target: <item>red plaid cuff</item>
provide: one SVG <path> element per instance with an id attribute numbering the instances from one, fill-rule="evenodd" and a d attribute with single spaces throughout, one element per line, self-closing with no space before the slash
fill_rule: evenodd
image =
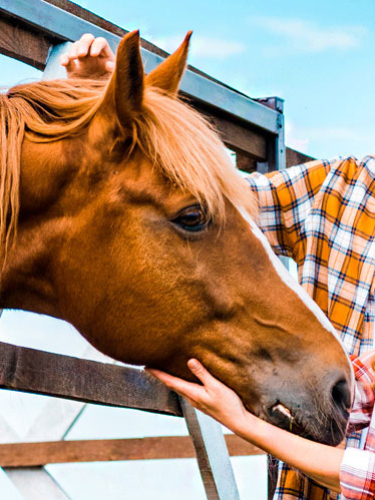
<path id="1" fill-rule="evenodd" d="M 374 373 L 371 366 L 372 355 L 368 354 L 360 358 L 356 358 L 352 359 L 353 367 L 356 381 L 355 386 L 355 394 L 354 401 L 350 416 L 350 422 L 349 431 L 351 432 L 368 426 L 370 422 L 374 406 L 374 392 L 373 385 L 375 381 L 374 378 Z"/>
<path id="2" fill-rule="evenodd" d="M 375 454 L 371 452 L 361 450 L 354 448 L 347 448 L 344 453 L 343 461 L 342 461 L 340 469 L 340 483 L 342 492 L 346 500 L 373 500 L 375 492 Z"/>

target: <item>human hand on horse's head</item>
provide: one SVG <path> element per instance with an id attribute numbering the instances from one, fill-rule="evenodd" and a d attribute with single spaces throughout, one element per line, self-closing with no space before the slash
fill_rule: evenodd
<path id="1" fill-rule="evenodd" d="M 192 383 L 158 370 L 146 368 L 146 371 L 156 377 L 171 389 L 187 400 L 189 404 L 206 414 L 214 418 L 234 432 L 243 426 L 244 420 L 252 416 L 248 413 L 240 399 L 235 392 L 212 376 L 202 364 L 197 359 L 189 359 L 188 366 L 191 371 L 203 385 Z"/>
<path id="2" fill-rule="evenodd" d="M 102 79 L 109 78 L 113 72 L 115 67 L 115 57 L 106 39 L 102 37 L 95 38 L 94 35 L 87 33 L 72 45 L 68 53 L 60 56 L 60 64 L 66 68 L 68 78 L 85 78 Z"/>

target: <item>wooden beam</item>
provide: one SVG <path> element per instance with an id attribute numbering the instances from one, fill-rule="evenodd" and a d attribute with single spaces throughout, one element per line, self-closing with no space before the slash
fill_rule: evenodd
<path id="1" fill-rule="evenodd" d="M 37 34 L 24 27 L 14 19 L 1 15 L 0 20 L 0 53 L 13 58 L 37 68 L 43 70 L 46 62 L 51 41 L 41 34 Z"/>
<path id="2" fill-rule="evenodd" d="M 245 126 L 242 126 L 236 123 L 215 115 L 211 115 L 210 119 L 215 126 L 226 146 L 237 153 L 244 153 L 256 161 L 265 161 L 267 157 L 267 142 L 265 137 Z"/>
<path id="3" fill-rule="evenodd" d="M 23 441 L 13 432 L 9 431 L 1 426 L 2 421 L 0 419 L 0 442 L 5 443 L 46 441 L 59 440 L 63 439 L 80 414 L 83 412 L 86 404 L 75 401 L 71 401 L 54 398 L 49 398 L 42 411 L 34 421 L 28 432 L 23 437 Z M 3 469 L 16 488 L 20 491 L 25 500 L 39 500 L 42 498 L 46 498 L 50 500 L 69 500 L 68 496 L 62 489 L 61 485 L 56 483 L 49 474 L 43 467 L 24 467 L 22 468 L 5 468 Z M 88 345 L 83 353 L 83 357 L 102 362 L 112 363 L 113 361 L 97 351 L 90 345 Z"/>
<path id="4" fill-rule="evenodd" d="M 80 6 L 73 2 L 68 0 L 43 0 L 47 3 L 51 4 L 99 27 L 109 32 L 122 37 L 129 32 L 129 31 Z M 169 56 L 169 53 L 141 37 L 141 46 L 150 51 L 163 57 Z M 229 87 L 225 84 L 196 68 L 190 65 L 187 67 L 192 71 L 203 76 L 208 79 L 216 82 L 223 86 Z M 181 33 L 181 43 L 183 38 L 184 33 Z"/>
<path id="5" fill-rule="evenodd" d="M 194 446 L 189 436 L 169 436 L 167 437 L 153 437 L 133 439 L 96 440 L 66 441 L 4 444 L 0 446 L 0 466 L 9 468 L 20 467 L 38 467 L 55 463 L 99 462 L 104 461 L 139 460 L 196 458 Z M 243 456 L 264 454 L 264 452 L 235 435 L 226 435 L 225 439 L 231 456 Z"/>
<path id="6" fill-rule="evenodd" d="M 298 165 L 304 163 L 311 161 L 312 161 L 316 158 L 314 158 L 298 151 L 294 150 L 290 148 L 286 148 L 286 163 L 287 167 Z"/>
<path id="7" fill-rule="evenodd" d="M 315 158 L 299 152 L 290 148 L 286 148 L 286 166 L 289 167 L 297 165 L 311 161 L 313 161 Z M 237 167 L 241 170 L 246 172 L 251 173 L 257 170 L 257 161 L 252 156 L 242 152 L 237 152 Z"/>
<path id="8" fill-rule="evenodd" d="M 266 161 L 267 155 L 267 139 L 264 134 L 251 128 L 249 124 L 243 123 L 228 116 L 216 109 L 212 109 L 204 106 L 199 102 L 190 97 L 188 101 L 195 109 L 206 117 L 216 129 L 227 147 L 240 155 L 244 155 L 256 161 Z"/>
<path id="9" fill-rule="evenodd" d="M 40 69 L 44 69 L 49 48 L 54 44 L 66 41 L 59 36 L 23 20 L 8 15 L 5 10 L 0 16 L 0 52 L 32 65 Z M 191 102 L 196 106 L 210 116 L 226 145 L 236 152 L 243 153 L 256 160 L 262 162 L 266 161 L 267 155 L 267 141 L 263 131 L 259 131 L 255 127 L 251 128 L 247 122 L 242 123 L 214 106 L 208 105 L 202 108 L 199 95 L 190 96 Z M 117 36 L 123 36 L 127 31 L 86 10 L 67 0 L 45 0 L 45 2 L 61 9 L 74 16 L 88 22 L 97 27 Z M 188 66 L 191 72 L 201 75 L 205 80 L 209 80 L 218 84 L 215 88 L 228 88 L 228 94 L 240 95 L 237 92 L 193 67 Z M 166 52 L 142 39 L 142 46 L 151 52 L 160 56 L 167 56 Z M 260 106 L 249 98 L 245 103 L 253 103 L 256 108 L 254 112 L 254 120 L 257 110 L 264 112 L 264 106 Z"/>
<path id="10" fill-rule="evenodd" d="M 0 342 L 0 388 L 51 396 L 110 406 L 133 408 L 170 415 L 182 416 L 181 408 L 176 394 L 169 390 L 153 377 L 148 375 L 142 370 L 74 358 L 16 346 Z"/>
<path id="11" fill-rule="evenodd" d="M 255 172 L 257 169 L 257 161 L 251 157 L 251 156 L 240 153 L 236 153 L 236 166 L 239 170 L 250 173 Z"/>
<path id="12" fill-rule="evenodd" d="M 44 0 L 44 1 L 53 5 L 74 15 L 110 32 L 122 37 L 129 32 L 125 29 L 124 29 L 117 25 L 76 4 L 68 0 Z M 151 43 L 141 38 L 141 45 L 152 52 L 162 56 L 162 57 L 166 57 L 168 53 Z"/>

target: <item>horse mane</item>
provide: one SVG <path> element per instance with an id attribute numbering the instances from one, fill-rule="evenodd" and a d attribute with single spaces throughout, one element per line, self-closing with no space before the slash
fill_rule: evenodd
<path id="1" fill-rule="evenodd" d="M 233 166 L 228 154 L 217 133 L 209 122 L 180 98 L 173 98 L 153 87 L 146 87 L 143 110 L 134 120 L 132 127 L 132 149 L 138 147 L 171 182 L 194 195 L 200 202 L 204 203 L 210 215 L 221 221 L 225 219 L 225 198 L 234 205 L 242 207 L 254 215 L 256 208 L 254 199 L 247 185 Z M 69 79 L 61 80 L 43 81 L 15 86 L 6 93 L 0 94 L 0 246 L 3 263 L 8 248 L 16 236 L 19 207 L 19 186 L 21 149 L 24 136 L 36 142 L 50 142 L 81 134 L 89 124 L 102 103 L 108 83 L 98 80 Z"/>

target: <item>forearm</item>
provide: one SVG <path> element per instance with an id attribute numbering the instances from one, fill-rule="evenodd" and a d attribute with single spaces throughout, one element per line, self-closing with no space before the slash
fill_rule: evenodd
<path id="1" fill-rule="evenodd" d="M 336 491 L 340 491 L 340 466 L 343 458 L 344 450 L 313 442 L 285 431 L 258 419 L 254 419 L 251 414 L 242 421 L 239 426 L 232 429 L 235 433 L 271 454 L 282 461 L 299 470 L 313 479 L 320 484 Z"/>

